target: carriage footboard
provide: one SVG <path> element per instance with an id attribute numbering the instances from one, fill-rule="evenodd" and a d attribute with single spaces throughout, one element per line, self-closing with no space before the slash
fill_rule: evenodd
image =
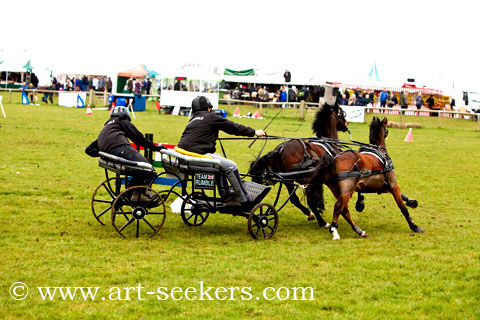
<path id="1" fill-rule="evenodd" d="M 262 201 L 269 192 L 271 189 L 271 187 L 249 181 L 243 181 L 244 186 L 249 195 L 253 197 L 253 201 L 254 203 L 258 203 Z"/>

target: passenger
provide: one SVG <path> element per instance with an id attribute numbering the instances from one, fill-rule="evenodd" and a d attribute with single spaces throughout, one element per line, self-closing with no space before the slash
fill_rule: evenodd
<path id="1" fill-rule="evenodd" d="M 219 193 L 223 198 L 234 196 L 238 202 L 245 203 L 252 201 L 244 187 L 238 171 L 237 165 L 232 161 L 224 158 L 215 152 L 216 141 L 220 130 L 232 135 L 253 137 L 255 135 L 259 137 L 266 135 L 263 130 L 258 130 L 235 123 L 210 112 L 213 108 L 207 97 L 199 96 L 192 101 L 192 117 L 186 127 L 178 144 L 179 147 L 188 151 L 210 156 L 214 159 L 219 159 L 221 163 L 221 171 L 227 178 L 234 191 L 233 195 L 229 193 L 228 186 L 224 180 L 219 181 Z"/>
<path id="2" fill-rule="evenodd" d="M 130 145 L 129 139 L 137 145 L 147 148 L 154 151 L 159 151 L 167 147 L 160 145 L 156 146 L 153 142 L 145 138 L 143 134 L 132 124 L 130 114 L 127 108 L 123 106 L 117 106 L 112 110 L 110 118 L 105 124 L 98 136 L 97 141 L 99 150 L 128 160 L 148 163 L 148 160 Z M 148 185 L 156 174 L 153 170 L 151 173 L 147 172 L 140 172 L 135 176 L 133 176 L 127 187 L 139 185 Z"/>

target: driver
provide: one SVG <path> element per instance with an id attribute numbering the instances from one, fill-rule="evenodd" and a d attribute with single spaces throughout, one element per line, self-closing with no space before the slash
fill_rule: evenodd
<path id="1" fill-rule="evenodd" d="M 188 151 L 210 156 L 214 159 L 219 159 L 221 163 L 221 171 L 227 178 L 234 191 L 234 195 L 239 203 L 245 203 L 252 201 L 244 187 L 238 171 L 238 167 L 233 161 L 226 159 L 215 152 L 216 141 L 220 130 L 232 135 L 253 137 L 254 136 L 261 137 L 265 135 L 264 130 L 256 130 L 228 120 L 214 113 L 209 112 L 214 108 L 207 97 L 199 96 L 192 101 L 192 117 L 186 127 L 177 146 Z M 228 197 L 232 195 L 228 193 L 229 189 L 225 182 L 220 181 L 219 186 L 219 192 L 222 197 Z"/>

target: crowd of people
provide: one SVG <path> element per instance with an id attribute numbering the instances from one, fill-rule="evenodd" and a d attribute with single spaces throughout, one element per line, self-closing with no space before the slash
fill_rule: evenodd
<path id="1" fill-rule="evenodd" d="M 313 86 L 302 86 L 299 90 L 296 86 L 276 85 L 255 85 L 251 84 L 247 89 L 247 85 L 242 84 L 236 85 L 234 88 L 230 89 L 228 83 L 222 88 L 227 89 L 232 99 L 243 100 L 251 100 L 261 102 L 298 102 L 303 100 L 307 102 L 317 102 L 322 93 L 323 87 Z"/>
<path id="2" fill-rule="evenodd" d="M 325 88 L 321 86 L 302 86 L 299 90 L 296 86 L 276 85 L 260 85 L 234 84 L 234 88 L 230 89 L 231 84 L 227 83 L 222 86 L 228 90 L 231 99 L 242 100 L 248 100 L 262 102 L 298 102 L 303 101 L 317 103 L 323 95 Z M 415 94 L 410 98 L 409 93 L 405 91 L 397 93 L 384 90 L 380 91 L 352 89 L 338 89 L 337 101 L 340 105 L 357 106 L 378 106 L 384 108 L 402 107 L 406 109 L 410 104 L 414 105 L 419 109 L 425 106 L 432 110 L 438 104 L 433 95 L 429 95 L 426 99 L 419 93 Z M 456 104 L 453 98 L 450 104 L 452 107 Z"/>
<path id="3" fill-rule="evenodd" d="M 134 94 L 138 96 L 145 94 L 150 95 L 151 90 L 152 86 L 152 83 L 149 77 L 147 77 L 144 79 L 130 77 L 127 81 L 125 88 L 128 93 L 130 94 Z"/>

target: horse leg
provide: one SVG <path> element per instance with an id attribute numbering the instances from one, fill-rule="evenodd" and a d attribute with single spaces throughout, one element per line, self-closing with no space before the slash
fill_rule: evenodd
<path id="1" fill-rule="evenodd" d="M 402 193 L 401 192 L 401 197 L 403 201 L 404 201 L 406 205 L 414 209 L 418 207 L 418 201 L 414 199 L 409 198 L 408 196 Z"/>
<path id="2" fill-rule="evenodd" d="M 330 226 L 322 217 L 320 214 L 320 210 L 318 209 L 317 204 L 312 197 L 307 194 L 307 202 L 309 206 L 313 213 L 313 214 L 317 221 L 319 225 L 319 227 L 328 229 Z M 310 221 L 310 216 L 309 219 Z"/>
<path id="3" fill-rule="evenodd" d="M 358 192 L 358 198 L 356 203 L 355 208 L 357 211 L 358 212 L 362 212 L 364 210 L 365 206 L 364 199 L 364 195 L 362 193 Z"/>
<path id="4" fill-rule="evenodd" d="M 337 198 L 334 208 L 333 220 L 331 224 L 330 231 L 333 235 L 332 241 L 333 240 L 339 240 L 341 239 L 338 233 L 338 223 L 339 217 L 344 211 L 346 207 L 347 209 L 349 199 L 351 198 L 351 194 L 343 194 Z"/>
<path id="5" fill-rule="evenodd" d="M 405 218 L 411 230 L 418 233 L 423 233 L 424 229 L 421 227 L 416 225 L 411 217 L 405 204 L 404 204 L 402 195 L 399 187 L 398 183 L 393 189 L 391 192 L 397 204 Z"/>
<path id="6" fill-rule="evenodd" d="M 301 210 L 303 214 L 305 214 L 308 218 L 308 220 L 312 220 L 315 219 L 315 216 L 311 213 L 309 209 L 304 206 L 303 206 L 298 197 L 294 191 L 294 189 L 293 185 L 287 184 L 285 184 L 288 191 L 291 195 L 290 200 L 291 203 Z"/>
<path id="7" fill-rule="evenodd" d="M 347 222 L 349 223 L 353 230 L 354 231 L 361 237 L 368 237 L 368 234 L 364 231 L 357 225 L 354 222 L 351 217 L 350 212 L 348 209 L 348 207 L 346 207 L 342 213 L 342 215 Z"/>

